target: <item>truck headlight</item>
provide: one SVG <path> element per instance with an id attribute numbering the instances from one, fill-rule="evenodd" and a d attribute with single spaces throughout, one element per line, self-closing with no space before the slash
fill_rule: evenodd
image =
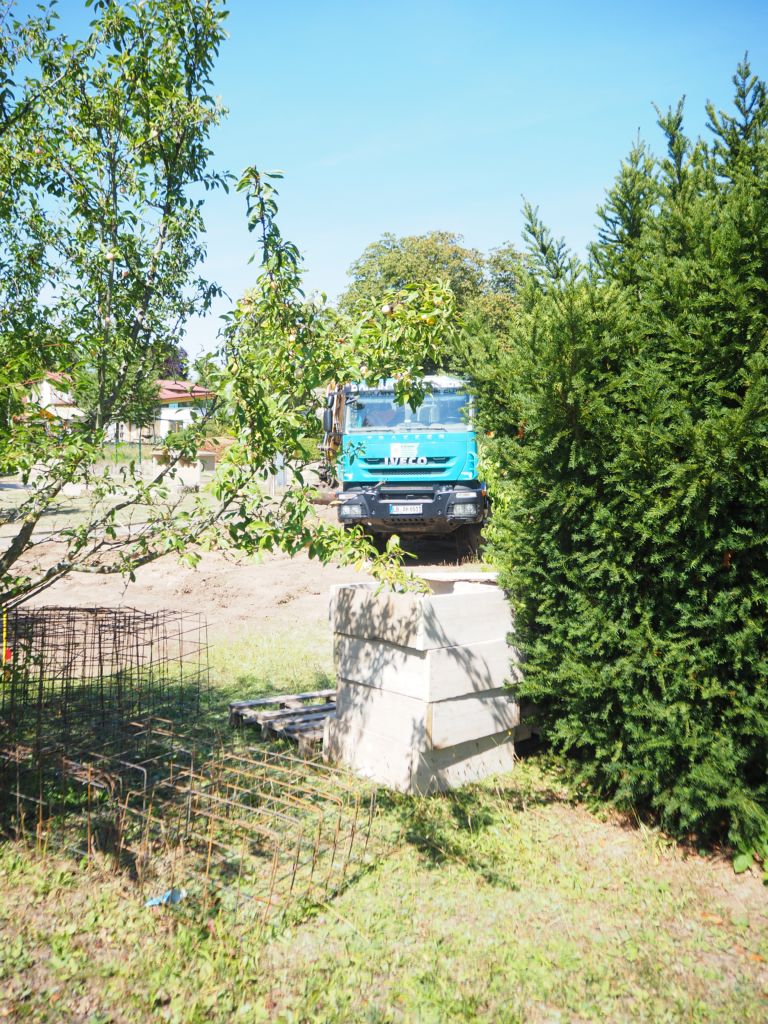
<path id="1" fill-rule="evenodd" d="M 349 518 L 362 518 L 364 515 L 363 506 L 359 504 L 353 504 L 349 503 L 339 507 L 339 513 L 340 517 Z"/>
<path id="2" fill-rule="evenodd" d="M 477 515 L 477 502 L 470 503 L 456 503 L 453 507 L 453 515 L 458 516 L 473 516 Z"/>

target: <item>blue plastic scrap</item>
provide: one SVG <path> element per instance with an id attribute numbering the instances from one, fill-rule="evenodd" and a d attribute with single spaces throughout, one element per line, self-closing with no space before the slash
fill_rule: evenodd
<path id="1" fill-rule="evenodd" d="M 174 888 L 167 891 L 161 896 L 153 897 L 146 901 L 145 908 L 164 905 L 174 905 L 180 903 L 187 895 L 186 889 L 181 889 Z"/>

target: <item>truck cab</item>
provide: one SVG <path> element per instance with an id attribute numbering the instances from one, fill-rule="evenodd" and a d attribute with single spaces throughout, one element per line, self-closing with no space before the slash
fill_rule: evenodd
<path id="1" fill-rule="evenodd" d="M 473 422 L 473 403 L 462 380 L 443 376 L 425 377 L 427 392 L 424 402 L 415 412 L 408 404 L 397 406 L 392 380 L 371 387 L 350 385 L 329 395 L 329 408 L 326 412 L 326 449 L 337 447 L 338 507 L 339 520 L 346 525 L 360 524 L 382 547 L 393 533 L 399 536 L 442 536 L 454 534 L 462 558 L 477 550 L 481 527 L 490 510 L 485 483 L 478 479 L 478 448 Z"/>

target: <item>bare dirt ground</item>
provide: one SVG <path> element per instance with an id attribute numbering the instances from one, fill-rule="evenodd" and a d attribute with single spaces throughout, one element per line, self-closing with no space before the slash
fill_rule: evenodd
<path id="1" fill-rule="evenodd" d="M 292 558 L 283 554 L 267 554 L 261 563 L 246 562 L 224 552 L 207 552 L 195 570 L 179 566 L 177 554 L 170 554 L 137 570 L 134 584 L 122 577 L 73 573 L 41 594 L 29 604 L 75 607 L 130 607 L 150 611 L 165 609 L 205 613 L 210 639 L 250 632 L 269 632 L 303 623 L 316 623 L 327 616 L 329 587 L 332 583 L 359 582 L 372 578 L 349 567 L 324 566 L 302 553 Z M 455 546 L 448 540 L 404 545 L 418 557 L 407 562 L 407 567 L 422 568 L 456 564 Z M 43 545 L 37 553 L 41 562 L 52 560 L 63 545 Z M 335 510 L 319 506 L 318 516 L 335 520 Z"/>

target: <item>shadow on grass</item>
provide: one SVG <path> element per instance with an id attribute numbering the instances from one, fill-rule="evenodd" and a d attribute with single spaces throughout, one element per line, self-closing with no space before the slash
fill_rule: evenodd
<path id="1" fill-rule="evenodd" d="M 54 502 L 43 511 L 40 517 L 42 522 L 59 517 L 66 516 L 72 516 L 80 513 L 84 510 L 72 504 L 60 503 Z M 1 520 L 2 524 L 13 524 L 19 522 L 28 511 L 23 507 L 15 508 L 13 506 L 4 508 Z"/>
<path id="2" fill-rule="evenodd" d="M 378 801 L 382 813 L 395 821 L 399 829 L 399 841 L 412 845 L 425 857 L 428 864 L 436 868 L 451 862 L 460 864 L 483 877 L 487 883 L 513 890 L 520 889 L 515 874 L 515 845 L 532 828 L 530 811 L 563 803 L 562 791 L 549 773 L 543 772 L 540 748 L 532 744 L 521 754 L 521 764 L 509 775 L 466 785 L 460 789 L 426 796 L 409 796 L 386 790 L 379 792 Z"/>

